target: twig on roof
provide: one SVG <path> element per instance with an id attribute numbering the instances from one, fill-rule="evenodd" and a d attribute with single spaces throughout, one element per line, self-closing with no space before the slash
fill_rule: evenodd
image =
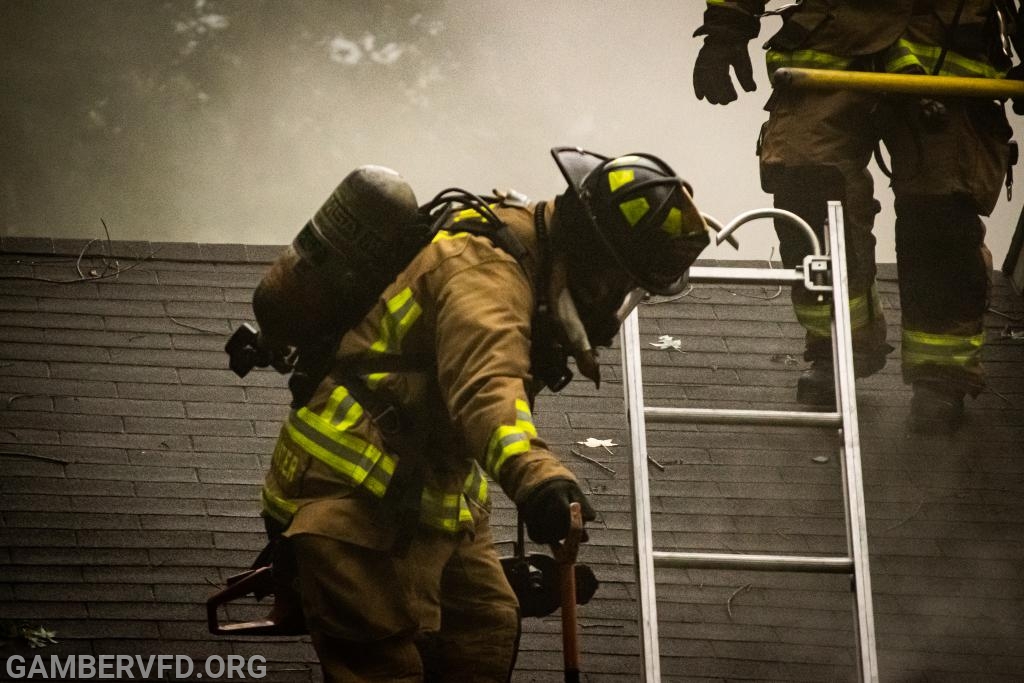
<path id="1" fill-rule="evenodd" d="M 575 449 L 570 449 L 570 452 L 578 457 L 599 467 L 607 471 L 612 474 L 617 473 L 614 469 L 597 460 L 583 454 Z"/>
<path id="2" fill-rule="evenodd" d="M 107 258 L 113 258 L 113 252 L 109 229 L 103 218 L 101 216 L 100 221 L 103 227 L 106 236 L 107 250 Z M 113 260 L 115 273 L 115 277 L 120 270 L 120 266 L 118 261 L 115 257 Z M 103 273 L 106 273 L 110 266 L 108 261 L 104 260 L 105 269 Z"/>
<path id="3" fill-rule="evenodd" d="M 118 260 L 112 256 L 112 243 L 109 229 L 104 219 L 100 219 L 106 238 L 106 254 L 101 257 L 104 264 L 104 272 L 92 274 L 96 271 L 91 271 L 88 275 L 83 272 L 81 266 L 82 259 L 89 247 L 99 239 L 93 239 L 86 243 L 75 262 L 75 266 L 78 277 L 65 280 L 35 276 L 0 276 L 0 280 L 37 281 L 55 284 L 71 284 L 116 278 L 121 274 L 137 267 L 146 261 L 150 260 L 159 251 L 160 247 L 156 247 L 145 257 L 126 267 L 122 268 Z"/>
<path id="4" fill-rule="evenodd" d="M 14 394 L 7 398 L 5 404 L 5 409 L 10 407 L 13 402 L 18 399 L 30 397 L 38 395 L 36 394 Z"/>
<path id="5" fill-rule="evenodd" d="M 989 391 L 1001 399 L 1010 406 L 1014 405 L 1012 401 L 1008 397 L 1001 393 L 993 389 L 989 388 L 988 391 Z"/>
<path id="6" fill-rule="evenodd" d="M 1024 323 L 1024 317 L 1015 317 L 1003 312 L 990 307 L 986 311 L 1000 317 L 1004 318 L 1012 322 L 1019 323 Z"/>
<path id="7" fill-rule="evenodd" d="M 81 262 L 83 258 L 85 253 L 92 244 L 98 240 L 92 238 L 83 248 L 80 253 L 76 261 L 76 270 L 78 273 L 80 279 L 84 279 L 86 278 L 85 274 L 81 271 Z"/>
<path id="8" fill-rule="evenodd" d="M 82 282 L 87 282 L 103 280 L 117 277 L 121 274 L 130 271 L 148 261 L 156 255 L 160 248 L 158 246 L 147 255 L 128 266 L 123 268 L 118 267 L 115 271 L 69 279 L 63 279 L 49 278 L 38 276 L 10 276 L 6 275 L 0 276 L 0 280 L 23 281 L 36 281 L 57 284 L 74 284 Z"/>
<path id="9" fill-rule="evenodd" d="M 581 621 L 579 624 L 580 628 L 584 629 L 591 628 L 607 628 L 622 629 L 626 627 L 625 624 L 616 622 L 614 623 L 589 623 Z"/>
<path id="10" fill-rule="evenodd" d="M 655 305 L 673 302 L 691 295 L 694 288 L 692 284 L 688 284 L 686 288 L 680 293 L 669 298 L 660 299 L 656 301 L 651 301 L 646 298 L 640 302 L 643 305 Z M 694 298 L 700 298 L 699 296 Z"/>
<path id="11" fill-rule="evenodd" d="M 910 521 L 920 512 L 927 501 L 922 497 L 913 511 L 906 518 L 886 528 L 884 531 L 888 532 L 897 528 Z"/>
<path id="12" fill-rule="evenodd" d="M 740 587 L 733 592 L 730 596 L 726 603 L 727 611 L 731 620 L 733 617 L 731 606 L 732 602 L 738 595 L 751 589 L 752 584 L 748 583 Z"/>
<path id="13" fill-rule="evenodd" d="M 179 320 L 172 316 L 168 315 L 169 319 L 176 324 L 181 326 L 208 334 L 215 335 L 221 335 L 221 332 L 207 329 L 189 324 Z"/>
<path id="14" fill-rule="evenodd" d="M 28 459 L 34 459 L 59 464 L 69 464 L 69 461 L 54 457 L 31 453 L 21 452 L 0 451 L 0 456 L 18 457 Z"/>

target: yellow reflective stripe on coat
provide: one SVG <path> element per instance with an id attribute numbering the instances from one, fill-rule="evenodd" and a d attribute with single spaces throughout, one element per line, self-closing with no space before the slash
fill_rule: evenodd
<path id="1" fill-rule="evenodd" d="M 886 51 L 883 58 L 885 71 L 891 73 L 901 73 L 919 70 L 932 75 L 942 53 L 942 47 L 915 43 L 901 38 L 898 42 Z M 985 62 L 968 58 L 952 51 L 947 51 L 937 75 L 968 77 L 1001 78 L 1006 74 Z"/>
<path id="2" fill-rule="evenodd" d="M 379 337 L 369 348 L 370 354 L 398 354 L 401 349 L 402 341 L 422 313 L 422 308 L 413 297 L 411 288 L 406 287 L 386 302 L 386 311 L 381 320 Z M 388 373 L 374 373 L 366 376 L 366 383 L 373 389 Z"/>
<path id="3" fill-rule="evenodd" d="M 474 461 L 472 469 L 465 482 L 463 492 L 468 499 L 476 502 L 482 506 L 486 506 L 489 500 L 488 483 L 483 471 Z"/>
<path id="4" fill-rule="evenodd" d="M 437 242 L 455 239 L 466 238 L 471 234 L 465 231 L 457 232 L 442 229 L 437 232 L 432 239 L 432 242 Z"/>
<path id="5" fill-rule="evenodd" d="M 351 427 L 363 414 L 363 408 L 350 394 L 345 386 L 338 386 L 331 394 L 325 407 L 319 414 L 321 418 L 334 425 L 336 429 L 344 431 Z"/>
<path id="6" fill-rule="evenodd" d="M 284 428 L 287 435 L 298 447 L 342 476 L 354 485 L 363 487 L 378 497 L 383 497 L 397 462 L 390 456 L 371 444 L 337 427 L 305 408 L 292 412 Z"/>
<path id="7" fill-rule="evenodd" d="M 921 70 L 928 74 L 932 73 L 942 51 L 942 47 L 917 43 L 900 38 L 896 44 L 887 50 L 884 56 L 884 71 L 890 73 L 904 73 L 910 71 Z M 766 62 L 769 75 L 773 74 L 777 69 L 784 67 L 845 70 L 854 62 L 852 58 L 842 57 L 816 50 L 803 50 L 789 51 L 769 50 L 766 54 Z M 999 78 L 1006 76 L 1004 72 L 983 61 L 971 59 L 948 50 L 938 75 L 970 77 Z"/>
<path id="8" fill-rule="evenodd" d="M 904 329 L 902 336 L 902 362 L 910 366 L 928 364 L 951 366 L 967 366 L 976 365 L 980 360 L 980 352 L 985 340 L 984 333 L 968 336 L 927 333 Z"/>
<path id="9" fill-rule="evenodd" d="M 452 533 L 458 532 L 464 525 L 471 525 L 473 520 L 468 501 L 472 501 L 483 507 L 488 504 L 488 486 L 482 470 L 475 462 L 465 481 L 461 493 L 446 494 L 430 489 L 425 489 L 421 497 L 420 522 L 429 527 Z"/>
<path id="10" fill-rule="evenodd" d="M 831 336 L 831 325 L 832 315 L 830 302 L 820 304 L 798 304 L 794 306 L 796 316 L 801 325 L 812 334 L 827 338 Z M 850 310 L 851 330 L 857 330 L 867 327 L 873 320 L 872 310 L 880 310 L 881 302 L 876 290 L 873 285 L 871 290 L 866 294 L 850 298 L 849 303 Z"/>
<path id="11" fill-rule="evenodd" d="M 530 439 L 537 436 L 529 406 L 524 400 L 517 399 L 515 403 L 516 413 L 516 421 L 514 425 L 502 425 L 496 428 L 489 442 L 485 459 L 487 472 L 497 480 L 502 467 L 509 458 L 516 455 L 528 452 L 531 448 Z"/>
<path id="12" fill-rule="evenodd" d="M 460 222 L 466 220 L 481 220 L 485 222 L 489 222 L 486 217 L 474 208 L 467 208 L 458 212 L 452 217 L 451 222 L 454 223 Z M 499 208 L 500 204 L 492 203 L 487 205 L 491 210 Z"/>
<path id="13" fill-rule="evenodd" d="M 291 522 L 297 507 L 294 503 L 279 497 L 268 491 L 265 486 L 262 491 L 262 499 L 264 512 L 278 522 L 286 526 Z"/>
<path id="14" fill-rule="evenodd" d="M 853 63 L 853 59 L 849 58 L 836 56 L 828 53 L 816 50 L 802 50 L 790 51 L 768 50 L 766 54 L 766 63 L 769 77 L 778 69 L 783 67 L 817 69 L 828 69 L 845 70 Z"/>

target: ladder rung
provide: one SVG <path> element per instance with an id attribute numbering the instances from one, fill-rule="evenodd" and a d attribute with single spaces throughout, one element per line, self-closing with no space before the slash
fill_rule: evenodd
<path id="1" fill-rule="evenodd" d="M 754 268 L 742 267 L 699 267 L 695 266 L 690 268 L 688 279 L 689 283 L 700 284 L 706 283 L 719 284 L 725 282 L 733 283 L 763 285 L 785 285 L 805 282 L 802 273 L 789 269 Z"/>
<path id="2" fill-rule="evenodd" d="M 648 421 L 663 423 L 767 425 L 783 426 L 838 427 L 842 426 L 842 416 L 835 412 L 784 411 L 763 410 L 645 407 L 644 414 Z"/>
<path id="3" fill-rule="evenodd" d="M 721 569 L 742 570 L 808 572 L 846 574 L 853 574 L 853 561 L 850 557 L 769 555 L 721 553 L 671 552 L 654 551 L 653 556 L 655 567 Z"/>

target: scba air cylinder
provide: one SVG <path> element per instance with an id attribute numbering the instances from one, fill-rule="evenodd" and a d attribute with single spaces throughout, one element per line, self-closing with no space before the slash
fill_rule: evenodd
<path id="1" fill-rule="evenodd" d="M 419 218 L 417 201 L 411 187 L 398 173 L 385 167 L 368 165 L 357 168 L 346 176 L 271 268 L 254 293 L 253 308 L 265 342 L 274 348 L 299 347 L 334 336 L 356 324 L 371 308 L 377 296 L 394 278 L 426 241 L 427 229 Z"/>

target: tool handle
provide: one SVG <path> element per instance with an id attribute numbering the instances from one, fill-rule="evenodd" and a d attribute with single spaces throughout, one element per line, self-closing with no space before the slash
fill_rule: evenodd
<path id="1" fill-rule="evenodd" d="M 575 563 L 583 527 L 581 507 L 577 501 L 570 505 L 570 529 L 567 537 L 558 550 L 555 555 L 559 568 L 559 582 L 560 586 L 564 668 L 566 681 L 579 681 L 579 649 L 577 629 L 576 590 Z"/>

